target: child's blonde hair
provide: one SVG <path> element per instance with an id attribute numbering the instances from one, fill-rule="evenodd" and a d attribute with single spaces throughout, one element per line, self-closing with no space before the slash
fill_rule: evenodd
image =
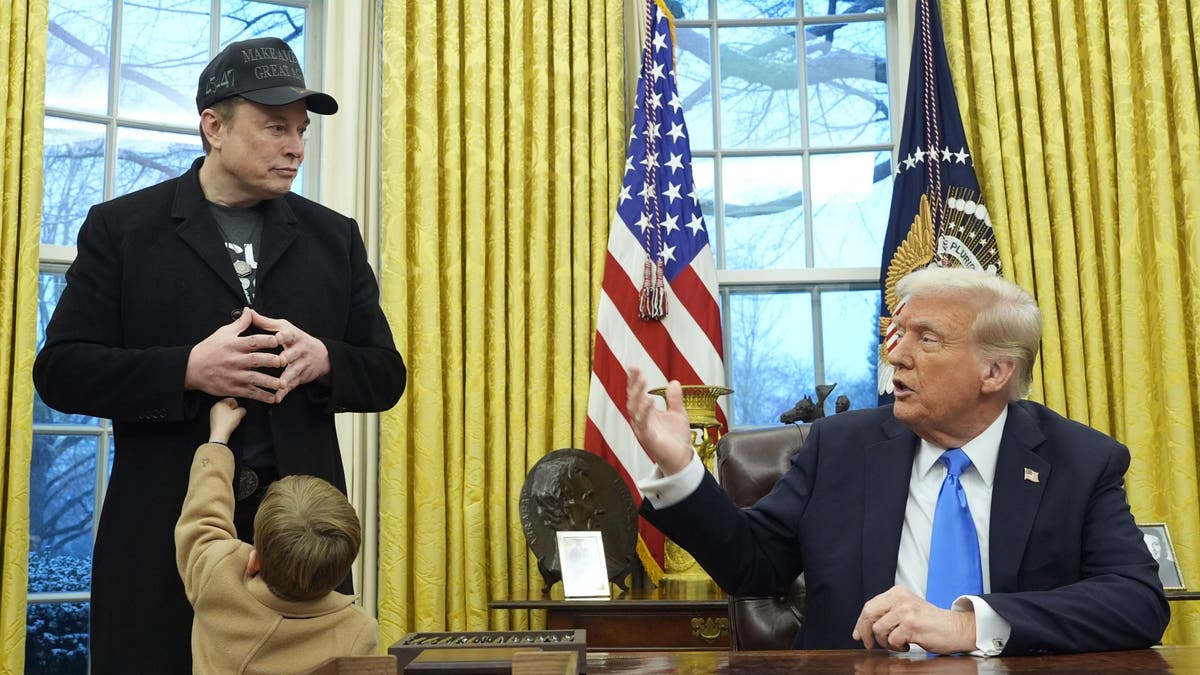
<path id="1" fill-rule="evenodd" d="M 259 559 L 260 575 L 273 593 L 286 600 L 312 600 L 323 596 L 338 586 L 348 575 L 361 543 L 360 521 L 346 497 L 329 483 L 314 476 L 294 475 L 285 477 L 269 486 L 254 519 L 254 545 Z"/>

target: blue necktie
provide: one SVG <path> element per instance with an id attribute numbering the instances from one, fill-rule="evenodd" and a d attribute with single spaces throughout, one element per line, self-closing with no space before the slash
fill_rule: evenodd
<path id="1" fill-rule="evenodd" d="M 972 464 L 969 458 L 959 447 L 944 452 L 938 460 L 947 466 L 947 473 L 937 499 L 933 521 L 927 582 L 926 599 L 938 607 L 949 609 L 956 598 L 962 595 L 979 595 L 983 592 L 980 555 L 977 534 L 964 491 L 958 477 Z"/>

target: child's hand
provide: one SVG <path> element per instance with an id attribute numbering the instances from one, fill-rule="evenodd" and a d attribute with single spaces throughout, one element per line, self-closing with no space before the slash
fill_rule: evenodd
<path id="1" fill-rule="evenodd" d="M 229 437 L 246 414 L 245 408 L 239 406 L 236 399 L 230 397 L 219 400 L 212 407 L 210 411 L 210 429 L 209 442 L 228 443 Z"/>

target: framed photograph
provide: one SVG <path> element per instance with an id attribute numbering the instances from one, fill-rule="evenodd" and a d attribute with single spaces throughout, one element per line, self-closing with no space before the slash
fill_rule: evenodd
<path id="1" fill-rule="evenodd" d="M 602 536 L 601 531 L 559 531 L 556 533 L 558 554 L 562 573 L 564 598 L 607 598 L 611 596 Z"/>
<path id="2" fill-rule="evenodd" d="M 1159 565 L 1159 576 L 1164 588 L 1168 590 L 1186 590 L 1186 588 L 1166 523 L 1146 523 L 1138 525 L 1148 549 Z"/>

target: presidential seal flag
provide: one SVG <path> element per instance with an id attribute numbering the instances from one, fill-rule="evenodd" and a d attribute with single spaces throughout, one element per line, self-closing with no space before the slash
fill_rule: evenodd
<path id="1" fill-rule="evenodd" d="M 936 0 L 917 0 L 914 32 L 901 141 L 897 154 L 890 216 L 883 247 L 880 282 L 883 301 L 879 326 L 881 341 L 878 379 L 880 403 L 890 402 L 893 391 L 892 369 L 887 359 L 895 340 L 891 317 L 903 310 L 902 299 L 896 296 L 895 283 L 911 271 L 928 265 L 969 267 L 1000 273 L 1000 263 L 991 223 L 980 189 L 967 143 L 950 74 Z"/>
<path id="2" fill-rule="evenodd" d="M 675 76 L 672 18 L 660 0 L 648 0 L 645 18 L 645 38 L 634 113 L 622 183 L 611 228 L 598 312 L 584 448 L 605 458 L 619 471 L 634 496 L 640 495 L 634 482 L 651 474 L 654 465 L 634 437 L 626 411 L 626 367 L 638 366 L 651 384 L 676 379 L 683 384 L 723 386 L 722 340 L 714 259 L 693 180 L 690 148 Z M 639 520 L 638 553 L 649 578 L 656 584 L 662 574 L 664 537 L 645 521 Z M 724 427 L 725 413 L 718 407 L 717 417 Z"/>

